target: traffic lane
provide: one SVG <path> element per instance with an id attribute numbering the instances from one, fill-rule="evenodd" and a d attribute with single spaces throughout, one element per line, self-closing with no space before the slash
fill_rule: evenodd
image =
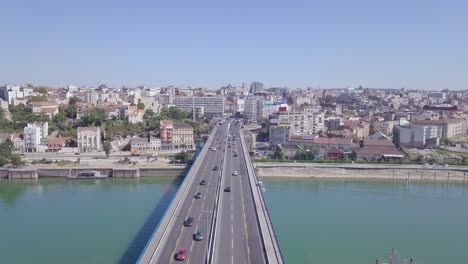
<path id="1" fill-rule="evenodd" d="M 212 213 L 214 206 L 216 190 L 220 172 L 220 170 L 214 172 L 211 168 L 212 172 L 209 177 L 210 178 L 207 184 L 206 199 L 203 204 L 198 216 L 197 226 L 193 231 L 191 239 L 191 243 L 190 250 L 191 254 L 188 256 L 187 263 L 203 263 L 206 257 L 208 243 L 208 239 L 211 234 L 212 217 Z M 204 234 L 202 241 L 195 241 L 193 237 L 197 230 L 202 230 Z M 216 166 L 221 167 L 220 164 L 221 160 L 216 160 L 212 167 Z"/>
<path id="2" fill-rule="evenodd" d="M 194 263 L 201 263 L 205 260 L 207 251 L 208 241 L 209 236 L 211 235 L 210 230 L 212 223 L 212 212 L 214 208 L 214 204 L 216 199 L 216 190 L 222 167 L 221 163 L 224 150 L 218 150 L 214 152 L 219 159 L 215 164 L 211 164 L 211 167 L 217 166 L 219 171 L 213 171 L 210 181 L 210 187 L 207 191 L 208 194 L 207 197 L 208 202 L 204 202 L 202 210 L 200 210 L 198 228 L 204 230 L 204 236 L 203 243 L 199 243 L 202 241 L 192 241 L 192 257 L 187 262 L 191 261 Z M 219 143 L 220 145 L 223 139 L 221 136 L 219 139 Z M 223 135 L 225 135 L 227 129 L 223 129 Z"/>
<path id="3" fill-rule="evenodd" d="M 180 240 L 174 252 L 177 252 L 178 249 L 183 247 L 187 249 L 187 261 L 194 260 L 196 264 L 200 260 L 194 259 L 193 255 L 200 257 L 198 258 L 203 258 L 202 254 L 204 253 L 202 252 L 199 254 L 194 253 L 194 243 L 193 236 L 198 228 L 202 225 L 202 216 L 203 212 L 202 209 L 206 203 L 210 201 L 210 197 L 213 196 L 209 190 L 209 187 L 213 185 L 212 181 L 214 177 L 209 176 L 209 180 L 206 175 L 209 173 L 211 165 L 215 164 L 216 160 L 213 160 L 209 165 L 205 166 L 204 173 L 201 177 L 201 179 L 204 179 L 208 181 L 208 185 L 199 185 L 198 192 L 202 192 L 202 198 L 198 199 L 193 198 L 192 203 L 192 207 L 190 212 L 190 216 L 194 217 L 194 222 L 192 226 L 184 228 L 181 234 Z"/>
<path id="4" fill-rule="evenodd" d="M 237 158 L 231 155 L 233 162 L 234 166 L 234 170 L 238 171 L 238 176 L 232 176 L 233 182 L 233 205 L 234 210 L 233 221 L 233 227 L 232 238 L 234 242 L 234 253 L 235 263 L 248 263 L 249 255 L 250 249 L 249 251 L 248 239 L 249 235 L 246 231 L 246 227 L 245 222 L 246 218 L 244 210 L 242 201 L 243 197 L 242 195 L 244 190 L 242 188 L 241 181 L 243 176 L 239 168 L 239 162 Z"/>
<path id="5" fill-rule="evenodd" d="M 225 192 L 224 189 L 226 187 L 231 187 L 231 180 L 229 175 L 232 170 L 232 165 L 227 154 L 229 149 L 225 149 L 225 166 L 223 170 L 222 185 L 222 190 L 220 194 L 219 213 L 219 217 L 218 222 L 216 227 L 217 233 L 216 242 L 216 246 L 214 254 L 214 263 L 218 263 L 222 264 L 227 263 L 231 263 L 232 256 L 232 251 L 230 235 L 231 217 L 230 219 L 231 207 L 231 197 L 229 192 Z"/>
<path id="6" fill-rule="evenodd" d="M 252 195 L 252 191 L 248 177 L 246 163 L 244 157 L 244 153 L 240 148 L 239 153 L 239 161 L 241 162 L 240 169 L 242 172 L 243 177 L 242 184 L 244 192 L 244 203 L 246 215 L 247 233 L 250 234 L 256 234 L 254 235 L 249 235 L 248 240 L 249 245 L 251 254 L 249 255 L 250 263 L 266 263 L 266 259 L 264 253 L 264 247 L 261 238 L 260 230 L 258 226 L 257 212 L 256 212 Z M 239 147 L 242 145 L 239 143 Z M 253 188 L 257 188 L 256 186 Z"/>
<path id="7" fill-rule="evenodd" d="M 189 214 L 189 208 L 192 203 L 194 194 L 198 188 L 198 184 L 203 174 L 197 173 L 193 182 L 192 186 L 189 187 L 190 189 L 183 203 L 179 212 L 176 216 L 175 222 L 171 228 L 169 237 L 166 239 L 162 254 L 160 259 L 163 263 L 167 263 L 169 259 L 173 260 L 173 254 L 175 254 L 175 250 L 178 250 L 177 245 L 177 240 L 179 239 L 180 233 L 184 231 L 183 223 Z M 209 161 L 218 157 L 210 152 L 207 153 L 202 163 L 211 162 Z M 207 167 L 202 164 L 201 164 L 200 170 L 203 171 Z"/>
<path id="8" fill-rule="evenodd" d="M 184 206 L 183 210 L 181 210 L 171 231 L 171 240 L 167 247 L 165 248 L 163 253 L 164 257 L 161 257 L 161 260 L 166 263 L 172 263 L 174 260 L 174 255 L 178 250 L 178 249 L 183 247 L 187 249 L 184 239 L 187 233 L 187 229 L 190 229 L 190 227 L 185 227 L 183 223 L 187 218 L 188 216 L 192 216 L 193 211 L 191 210 L 196 210 L 197 203 L 195 203 L 194 195 L 198 190 L 199 186 L 199 182 L 201 179 L 201 175 L 205 173 L 206 167 L 202 169 L 202 173 L 197 174 L 190 191 L 187 195 L 186 199 L 184 202 Z M 197 219 L 194 217 L 194 226 L 196 223 Z M 209 155 L 205 156 L 209 158 Z"/>

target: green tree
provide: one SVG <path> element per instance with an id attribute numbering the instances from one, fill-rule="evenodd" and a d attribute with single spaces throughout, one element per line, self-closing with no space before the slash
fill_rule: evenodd
<path id="1" fill-rule="evenodd" d="M 78 102 L 82 102 L 82 100 L 80 98 L 76 97 L 71 97 L 69 100 L 69 105 L 74 105 Z"/>
<path id="2" fill-rule="evenodd" d="M 42 94 L 48 94 L 48 91 L 46 87 L 35 87 L 37 88 L 33 88 L 33 92 L 39 93 Z"/>
<path id="3" fill-rule="evenodd" d="M 107 141 L 105 143 L 104 141 L 103 148 L 104 150 L 107 158 L 109 158 L 111 150 L 112 150 L 112 148 L 111 144 Z"/>
<path id="4" fill-rule="evenodd" d="M 80 125 L 83 126 L 102 126 L 100 125 L 104 123 L 104 121 L 107 117 L 107 113 L 105 109 L 97 107 L 95 107 L 84 113 L 84 114 L 80 120 Z"/>
<path id="5" fill-rule="evenodd" d="M 1 167 L 5 166 L 8 162 L 8 161 L 4 156 L 0 156 L 0 167 Z"/>
<path id="6" fill-rule="evenodd" d="M 19 155 L 15 154 L 13 154 L 12 156 L 11 154 L 10 160 L 12 164 L 16 167 L 20 165 L 24 165 L 25 164 L 24 162 Z"/>
<path id="7" fill-rule="evenodd" d="M 137 109 L 141 110 L 145 109 L 145 107 L 144 103 L 141 103 L 141 102 L 137 104 Z"/>
<path id="8" fill-rule="evenodd" d="M 278 147 L 275 151 L 274 155 L 273 153 L 273 158 L 276 159 L 280 160 L 284 160 L 285 156 L 284 158 L 284 154 L 280 148 Z"/>
<path id="9" fill-rule="evenodd" d="M 449 146 L 450 144 L 450 140 L 447 138 L 445 138 L 444 141 L 444 145 Z"/>
<path id="10" fill-rule="evenodd" d="M 32 96 L 32 97 L 28 99 L 27 103 L 35 102 L 39 102 L 48 101 L 48 97 L 43 95 L 44 96 Z"/>

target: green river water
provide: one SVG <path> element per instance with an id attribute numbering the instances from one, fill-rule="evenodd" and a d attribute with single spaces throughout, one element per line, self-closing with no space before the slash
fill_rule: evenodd
<path id="1" fill-rule="evenodd" d="M 281 178 L 263 178 L 266 202 L 287 263 L 375 264 L 377 258 L 383 259 L 395 247 L 404 258 L 413 257 L 416 264 L 468 263 L 468 185 L 461 184 L 404 182 Z M 154 178 L 89 180 L 43 179 L 36 181 L 0 180 L 0 263 L 134 263 L 163 215 L 180 183 L 180 179 L 169 177 L 152 177 Z"/>

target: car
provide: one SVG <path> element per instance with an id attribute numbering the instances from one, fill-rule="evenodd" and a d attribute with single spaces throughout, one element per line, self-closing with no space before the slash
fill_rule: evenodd
<path id="1" fill-rule="evenodd" d="M 200 183 L 200 185 L 206 185 L 206 181 L 205 180 L 201 180 Z"/>
<path id="2" fill-rule="evenodd" d="M 191 227 L 193 224 L 193 217 L 189 216 L 184 222 L 184 226 L 189 227 Z"/>
<path id="3" fill-rule="evenodd" d="M 216 151 L 216 147 L 212 147 L 211 149 L 212 151 Z"/>
<path id="4" fill-rule="evenodd" d="M 175 260 L 179 260 L 181 261 L 185 259 L 186 258 L 187 250 L 184 248 L 180 248 L 178 252 L 177 251 L 175 258 L 177 259 Z"/>
<path id="5" fill-rule="evenodd" d="M 80 155 L 80 153 L 76 152 L 78 153 L 74 153 L 74 155 Z"/>
<path id="6" fill-rule="evenodd" d="M 217 171 L 218 170 L 218 166 L 215 166 L 213 169 L 213 171 Z"/>
<path id="7" fill-rule="evenodd" d="M 200 192 L 197 192 L 194 196 L 194 198 L 199 199 L 203 196 L 202 195 Z"/>
<path id="8" fill-rule="evenodd" d="M 201 230 L 197 230 L 197 231 L 194 235 L 194 240 L 199 241 L 203 240 L 203 232 Z"/>
<path id="9" fill-rule="evenodd" d="M 231 174 L 234 176 L 238 176 L 238 172 L 236 171 L 235 171 Z"/>
<path id="10" fill-rule="evenodd" d="M 225 187 L 224 190 L 224 192 L 231 192 L 231 187 Z"/>
<path id="11" fill-rule="evenodd" d="M 228 148 L 231 148 L 231 145 L 228 145 Z"/>
<path id="12" fill-rule="evenodd" d="M 238 157 L 237 152 L 236 154 L 235 152 L 234 157 Z"/>

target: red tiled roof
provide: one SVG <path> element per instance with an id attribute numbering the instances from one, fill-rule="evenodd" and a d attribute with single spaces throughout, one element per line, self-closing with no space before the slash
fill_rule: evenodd
<path id="1" fill-rule="evenodd" d="M 48 140 L 48 144 L 59 145 L 57 144 L 64 145 L 65 145 L 67 140 L 66 138 L 52 138 Z"/>
<path id="2" fill-rule="evenodd" d="M 316 138 L 314 141 L 314 143 L 321 144 L 350 144 L 352 143 L 352 139 L 350 138 Z"/>

